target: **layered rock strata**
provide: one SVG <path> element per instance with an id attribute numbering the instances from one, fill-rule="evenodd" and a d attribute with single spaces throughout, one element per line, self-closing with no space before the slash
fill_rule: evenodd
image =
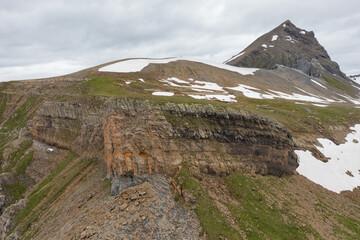
<path id="1" fill-rule="evenodd" d="M 212 174 L 225 175 L 233 171 L 251 170 L 260 174 L 270 174 L 280 176 L 284 174 L 291 174 L 297 167 L 296 157 L 293 152 L 294 144 L 290 133 L 283 126 L 263 117 L 230 108 L 224 109 L 216 108 L 212 105 L 192 104 L 177 104 L 169 103 L 160 106 L 144 101 L 125 99 L 108 99 L 104 104 L 96 107 L 77 103 L 46 103 L 37 112 L 31 124 L 31 134 L 36 139 L 58 147 L 76 150 L 80 148 L 96 151 L 102 151 L 107 171 L 110 175 L 127 176 L 161 173 L 173 175 L 182 163 L 188 162 L 196 166 L 203 172 Z"/>

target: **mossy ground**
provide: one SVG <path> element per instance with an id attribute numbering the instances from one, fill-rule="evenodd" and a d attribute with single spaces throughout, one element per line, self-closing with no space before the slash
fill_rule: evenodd
<path id="1" fill-rule="evenodd" d="M 360 122 L 360 110 L 351 106 L 335 106 L 321 107 L 310 105 L 299 105 L 292 101 L 277 99 L 255 99 L 247 98 L 238 93 L 237 94 L 238 103 L 226 103 L 217 101 L 205 100 L 199 100 L 186 96 L 174 96 L 170 97 L 164 96 L 153 96 L 143 89 L 156 88 L 164 88 L 163 85 L 155 80 L 150 81 L 147 85 L 141 82 L 135 82 L 129 85 L 125 84 L 125 80 L 120 78 L 104 77 L 90 77 L 90 80 L 81 83 L 82 94 L 96 96 L 127 98 L 133 98 L 143 100 L 148 100 L 156 104 L 164 104 L 168 102 L 176 103 L 189 104 L 195 103 L 200 104 L 210 104 L 216 107 L 224 109 L 229 107 L 240 110 L 245 110 L 269 117 L 282 123 L 293 132 L 306 133 L 311 132 L 315 133 L 319 128 L 325 131 L 329 128 L 323 126 L 336 126 L 340 124 L 350 125 Z M 174 122 L 177 120 L 169 119 Z"/>
<path id="2" fill-rule="evenodd" d="M 250 176 L 233 173 L 225 179 L 228 188 L 229 188 L 233 198 L 238 200 L 240 207 L 233 204 L 229 204 L 229 208 L 240 228 L 244 230 L 248 239 L 262 239 L 266 238 L 271 239 L 306 239 L 310 235 L 315 239 L 320 239 L 319 234 L 314 231 L 310 226 L 304 225 L 296 219 L 296 216 L 292 214 L 291 208 L 288 204 L 284 204 L 281 209 L 273 203 L 269 202 L 263 194 L 258 191 L 264 186 L 262 180 L 258 179 L 252 179 Z"/>
<path id="3" fill-rule="evenodd" d="M 191 192 L 191 194 L 197 199 L 195 208 L 194 206 L 194 210 L 199 217 L 203 230 L 201 235 L 205 233 L 209 240 L 214 239 L 218 239 L 221 237 L 225 237 L 228 239 L 243 239 L 239 233 L 232 227 L 222 215 L 221 213 L 214 204 L 213 200 L 191 174 L 185 165 L 175 179 L 180 185 L 182 189 L 185 189 Z"/>
<path id="4" fill-rule="evenodd" d="M 59 198 L 68 185 L 85 169 L 96 162 L 94 159 L 85 160 L 77 159 L 77 157 L 74 153 L 70 152 L 59 165 L 57 165 L 49 175 L 49 176 L 42 181 L 31 193 L 28 197 L 28 201 L 25 208 L 18 212 L 14 219 L 15 227 L 8 233 L 10 234 L 15 228 L 22 233 L 25 233 L 36 219 L 41 211 L 43 211 L 48 208 L 59 200 Z"/>
<path id="5" fill-rule="evenodd" d="M 359 239 L 360 221 L 355 217 L 350 217 L 344 213 L 353 211 L 348 209 L 342 214 L 332 205 L 334 201 L 319 193 L 309 193 L 305 186 L 297 186 L 302 178 L 286 177 L 280 178 L 272 176 L 261 176 L 246 174 L 233 173 L 225 177 L 207 177 L 200 179 L 191 174 L 190 165 L 185 164 L 175 179 L 183 191 L 189 191 L 196 199 L 194 203 L 187 202 L 180 196 L 176 196 L 179 201 L 191 208 L 198 214 L 204 233 L 211 239 L 217 239 L 221 236 L 230 239 L 241 239 L 245 236 L 248 239 L 328 239 L 324 236 L 331 236 L 336 239 Z M 311 223 L 308 218 L 320 219 L 325 226 L 331 222 L 333 227 L 331 232 L 324 233 L 321 227 L 317 226 L 322 232 L 318 232 Z M 209 191 L 216 192 L 220 200 L 227 208 L 229 213 L 225 212 L 214 203 L 215 199 L 209 196 Z M 228 213 L 238 226 L 236 230 L 229 221 Z M 223 183 L 221 187 L 212 185 L 212 181 Z M 302 191 L 307 191 L 309 198 L 300 195 Z M 300 209 L 309 208 L 308 201 L 313 201 L 309 209 L 298 211 Z M 294 192 L 290 191 L 295 188 Z"/>

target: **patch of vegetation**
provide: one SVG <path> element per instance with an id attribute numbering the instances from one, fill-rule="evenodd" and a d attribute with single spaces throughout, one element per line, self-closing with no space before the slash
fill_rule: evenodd
<path id="1" fill-rule="evenodd" d="M 99 96 L 112 97 L 118 97 L 125 96 L 126 94 L 127 93 L 123 90 L 122 86 L 118 85 L 119 81 L 117 78 L 109 77 L 101 77 L 91 76 L 93 77 L 89 77 L 89 80 L 83 81 L 81 84 L 81 88 L 82 92 L 80 93 L 87 95 Z"/>
<path id="2" fill-rule="evenodd" d="M 213 124 L 211 123 L 210 119 L 201 117 L 196 117 L 184 115 L 181 115 L 181 116 L 169 113 L 163 113 L 163 114 L 168 122 L 174 127 L 187 127 L 191 128 L 191 127 L 195 128 L 204 127 L 208 128 L 212 128 Z"/>
<path id="3" fill-rule="evenodd" d="M 47 177 L 45 180 L 41 182 L 38 186 L 30 195 L 31 196 L 38 192 L 41 189 L 47 184 L 53 180 L 65 167 L 69 165 L 69 163 L 75 159 L 77 157 L 75 153 L 71 152 L 70 152 L 61 163 L 57 165 Z"/>
<path id="4" fill-rule="evenodd" d="M 3 127 L 0 131 L 1 132 L 7 132 L 11 131 L 15 129 L 20 129 L 24 127 L 29 119 L 31 119 L 34 115 L 36 110 L 36 106 L 38 102 L 38 96 L 29 96 L 23 105 L 18 108 L 13 116 L 6 121 L 3 125 Z"/>
<path id="5" fill-rule="evenodd" d="M 354 124 L 360 121 L 360 109 L 348 106 L 337 106 L 319 107 L 311 105 L 300 105 L 290 101 L 275 99 L 265 100 L 267 99 L 254 99 L 243 97 L 238 97 L 239 103 L 243 105 L 243 109 L 257 113 L 261 115 L 269 117 L 278 121 L 283 124 L 294 133 L 300 133 L 302 134 L 317 131 L 316 129 L 322 129 L 324 133 L 329 129 L 323 127 L 328 125 L 335 126 L 345 123 Z"/>
<path id="6" fill-rule="evenodd" d="M 323 74 L 323 78 L 327 83 L 330 87 L 337 89 L 342 90 L 351 95 L 355 94 L 354 93 L 350 87 L 342 83 L 335 78 L 325 74 Z"/>
<path id="7" fill-rule="evenodd" d="M 15 169 L 15 171 L 17 174 L 24 175 L 27 168 L 33 159 L 33 157 L 34 151 L 30 151 L 29 153 L 24 156 L 16 166 Z"/>
<path id="8" fill-rule="evenodd" d="M 7 95 L 2 93 L 0 93 L 1 102 L 0 109 L 0 122 L 2 122 L 3 116 L 3 114 L 6 108 L 7 99 Z"/>
<path id="9" fill-rule="evenodd" d="M 157 104 L 163 105 L 169 102 L 176 103 L 191 104 L 189 103 L 210 104 L 216 106 L 229 107 L 229 103 L 220 102 L 216 101 L 195 99 L 187 96 L 155 96 L 145 92 L 144 89 L 159 88 L 163 89 L 167 87 L 162 84 L 156 84 L 154 80 L 152 83 L 133 82 L 128 85 L 124 85 L 124 80 L 122 79 L 112 77 L 108 77 L 90 76 L 89 80 L 81 82 L 80 88 L 83 95 L 125 98 L 144 100 L 149 100 Z"/>
<path id="10" fill-rule="evenodd" d="M 16 228 L 23 234 L 29 229 L 31 225 L 35 220 L 39 212 L 45 209 L 49 208 L 50 205 L 57 201 L 60 196 L 69 184 L 85 169 L 95 162 L 93 158 L 92 160 L 80 161 L 75 164 L 71 167 L 71 171 L 64 172 L 60 177 L 54 178 L 49 182 L 48 186 L 40 190 L 34 191 L 29 197 L 28 202 L 25 208 L 19 211 L 14 219 L 15 227 L 7 234 L 10 234 Z"/>
<path id="11" fill-rule="evenodd" d="M 187 165 L 184 165 L 177 177 L 176 175 L 175 181 L 180 184 L 182 189 L 189 191 L 196 199 L 196 205 L 194 209 L 198 216 L 200 220 L 203 230 L 206 234 L 209 240 L 214 239 L 218 239 L 222 236 L 228 239 L 242 239 L 241 235 L 230 225 L 218 209 L 214 204 L 212 200 L 208 194 L 195 179 L 191 174 L 188 169 Z"/>
<path id="12" fill-rule="evenodd" d="M 345 239 L 354 240 L 360 239 L 360 221 L 353 218 L 344 216 L 336 215 L 335 217 L 339 224 L 340 223 L 345 228 L 349 231 L 343 230 L 338 226 L 335 226 L 335 232 L 339 233 L 344 236 L 347 238 Z"/>
<path id="13" fill-rule="evenodd" d="M 3 189 L 6 196 L 10 197 L 10 202 L 6 205 L 9 206 L 17 201 L 17 200 L 22 199 L 25 192 L 27 188 L 27 186 L 18 179 L 17 179 L 15 183 L 4 184 L 0 184 Z"/>
<path id="14" fill-rule="evenodd" d="M 5 172 L 7 172 L 11 171 L 16 164 L 17 164 L 20 159 L 24 155 L 25 151 L 31 147 L 33 143 L 31 140 L 27 140 L 27 141 L 22 142 L 19 149 L 18 149 L 12 153 L 10 155 L 7 161 L 11 163 L 5 168 Z"/>
<path id="15" fill-rule="evenodd" d="M 248 239 L 308 239 L 309 234 L 316 239 L 321 239 L 319 234 L 309 226 L 300 224 L 294 215 L 291 214 L 290 204 L 284 204 L 281 209 L 277 208 L 274 204 L 268 203 L 263 195 L 259 191 L 262 185 L 260 181 L 254 179 L 250 176 L 233 173 L 226 178 L 226 183 L 233 197 L 239 201 L 239 205 L 229 204 L 228 207 L 234 217 L 236 222 L 245 233 Z"/>

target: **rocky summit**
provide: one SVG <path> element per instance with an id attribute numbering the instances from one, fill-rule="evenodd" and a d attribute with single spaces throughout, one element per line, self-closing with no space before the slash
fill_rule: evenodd
<path id="1" fill-rule="evenodd" d="M 346 78 L 345 74 L 341 72 L 339 65 L 335 62 L 333 62 L 325 49 L 317 40 L 313 31 L 309 31 L 296 27 L 291 21 L 287 20 L 274 29 L 255 40 L 255 41 L 242 51 L 225 62 L 230 65 L 242 67 L 254 67 L 270 69 L 276 68 L 277 65 L 282 65 L 297 69 L 311 76 L 318 77 L 324 72 L 336 75 L 342 78 Z"/>
<path id="2" fill-rule="evenodd" d="M 355 75 L 348 79 L 315 38 L 314 33 L 297 28 L 290 21 L 286 21 L 223 64 L 199 60 L 180 58 L 151 59 L 147 58 L 125 59 L 107 63 L 60 77 L 0 83 L 0 239 L 6 239 L 360 239 L 360 164 L 358 160 L 360 139 L 360 87 Z"/>

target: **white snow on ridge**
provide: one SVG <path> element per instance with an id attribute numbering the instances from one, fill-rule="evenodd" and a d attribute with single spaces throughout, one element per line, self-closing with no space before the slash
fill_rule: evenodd
<path id="1" fill-rule="evenodd" d="M 153 92 L 152 95 L 159 96 L 172 96 L 175 94 L 172 92 Z"/>
<path id="2" fill-rule="evenodd" d="M 237 91 L 242 92 L 243 95 L 250 98 L 261 99 L 277 99 L 275 98 L 282 99 L 307 102 L 317 103 L 317 105 L 315 104 L 312 105 L 323 107 L 324 107 L 328 106 L 323 104 L 328 104 L 334 102 L 342 102 L 331 99 L 322 97 L 319 97 L 313 94 L 309 93 L 305 91 L 300 88 L 296 88 L 301 91 L 307 95 L 295 93 L 290 94 L 279 91 L 268 89 L 265 93 L 261 93 L 260 94 L 259 89 L 242 84 L 238 84 L 238 86 L 236 87 L 228 87 L 225 89 L 229 89 Z M 319 105 L 319 103 L 321 104 L 323 105 Z M 296 103 L 299 104 L 301 103 Z"/>
<path id="3" fill-rule="evenodd" d="M 224 62 L 224 64 L 225 64 L 233 60 L 238 57 L 243 55 L 245 52 L 246 51 L 242 52 L 232 57 Z"/>
<path id="4" fill-rule="evenodd" d="M 138 72 L 140 71 L 151 63 L 161 64 L 165 64 L 173 61 L 177 61 L 179 59 L 175 58 L 166 58 L 164 59 L 137 59 L 125 60 L 112 64 L 103 67 L 98 70 L 98 71 L 103 72 L 119 72 L 123 73 Z"/>
<path id="5" fill-rule="evenodd" d="M 208 61 L 194 59 L 188 58 L 167 58 L 165 59 L 134 59 L 121 61 L 113 64 L 108 65 L 99 69 L 98 71 L 105 72 L 116 72 L 123 73 L 138 72 L 140 71 L 151 63 L 156 64 L 166 64 L 175 61 L 183 60 L 186 61 L 191 61 L 201 63 L 222 69 L 238 73 L 244 75 L 253 75 L 255 71 L 260 70 L 256 68 L 247 68 L 237 67 L 220 63 L 216 63 Z"/>
<path id="6" fill-rule="evenodd" d="M 329 162 L 325 163 L 316 159 L 309 151 L 296 150 L 295 152 L 299 158 L 299 166 L 296 170 L 303 176 L 329 190 L 339 193 L 345 190 L 352 190 L 360 185 L 360 124 L 358 124 L 350 128 L 353 132 L 348 134 L 345 139 L 347 141 L 343 144 L 338 145 L 327 139 L 319 138 L 318 140 L 322 147 L 315 146 L 325 157 L 329 158 Z"/>
<path id="7" fill-rule="evenodd" d="M 188 58 L 186 59 L 180 59 L 178 60 L 183 60 L 197 62 L 201 63 L 215 67 L 226 70 L 239 73 L 242 75 L 254 75 L 254 73 L 258 70 L 260 69 L 256 68 L 251 68 L 237 67 L 225 64 L 219 63 L 209 62 L 211 61 L 200 60 Z"/>
<path id="8" fill-rule="evenodd" d="M 273 35 L 271 41 L 276 41 L 278 39 L 278 35 Z"/>
<path id="9" fill-rule="evenodd" d="M 303 30 L 299 32 L 300 34 L 305 35 L 306 33 L 307 32 Z"/>

